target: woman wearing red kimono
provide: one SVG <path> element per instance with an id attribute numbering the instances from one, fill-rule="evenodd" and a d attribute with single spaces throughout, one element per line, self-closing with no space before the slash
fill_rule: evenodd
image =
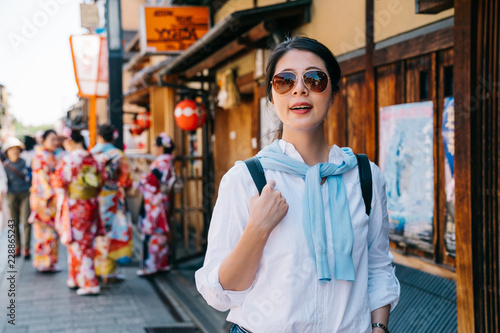
<path id="1" fill-rule="evenodd" d="M 168 211 L 170 199 L 166 190 L 164 185 L 170 180 L 173 175 L 173 157 L 172 153 L 175 147 L 171 139 L 166 133 L 162 132 L 156 139 L 153 148 L 153 153 L 157 156 L 150 167 L 150 172 L 143 176 L 140 183 L 140 188 L 143 195 L 143 209 L 141 209 L 139 220 L 139 229 L 143 236 L 143 246 L 141 262 L 141 269 L 137 271 L 137 275 L 141 276 L 154 274 L 160 271 L 167 271 L 170 267 L 168 264 L 168 254 L 169 250 L 167 242 L 167 237 L 169 233 L 169 216 Z"/>
<path id="2" fill-rule="evenodd" d="M 36 147 L 36 154 L 32 161 L 32 185 L 30 189 L 30 201 L 31 213 L 28 221 L 33 224 L 34 244 L 34 252 L 33 265 L 39 272 L 56 272 L 61 270 L 57 263 L 59 242 L 57 234 L 54 228 L 54 221 L 56 210 L 56 203 L 55 192 L 50 183 L 50 177 L 54 171 L 56 164 L 56 160 L 54 152 L 58 145 L 57 136 L 54 130 L 48 130 L 42 134 L 42 144 Z"/>
<path id="3" fill-rule="evenodd" d="M 100 215 L 106 230 L 106 236 L 98 237 L 95 244 L 96 254 L 94 262 L 96 274 L 102 278 L 104 283 L 108 281 L 120 281 L 125 278 L 123 274 L 119 274 L 116 270 L 116 264 L 126 265 L 130 263 L 133 247 L 132 240 L 133 234 L 131 221 L 127 213 L 125 197 L 125 191 L 132 186 L 133 180 L 128 160 L 122 151 L 114 146 L 115 133 L 118 134 L 113 125 L 107 124 L 103 124 L 98 127 L 97 136 L 97 144 L 90 150 L 94 157 L 100 164 L 102 170 L 106 175 L 106 180 L 103 184 L 99 197 L 99 201 Z"/>
<path id="4" fill-rule="evenodd" d="M 94 267 L 95 250 L 93 245 L 96 236 L 105 234 L 99 215 L 98 196 L 102 183 L 100 166 L 89 152 L 85 150 L 84 139 L 78 130 L 65 129 L 65 135 L 64 147 L 69 153 L 63 156 L 51 178 L 51 182 L 57 191 L 57 206 L 56 227 L 62 243 L 66 245 L 68 253 L 68 276 L 67 285 L 71 288 L 78 288 L 77 295 L 94 295 L 100 293 L 100 288 Z"/>

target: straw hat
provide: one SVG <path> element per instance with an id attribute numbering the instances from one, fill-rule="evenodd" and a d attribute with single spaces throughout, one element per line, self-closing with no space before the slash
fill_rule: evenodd
<path id="1" fill-rule="evenodd" d="M 22 150 L 25 149 L 24 145 L 20 140 L 15 137 L 8 137 L 6 139 L 2 145 L 2 150 L 4 153 L 8 151 L 7 150 L 13 147 L 18 147 Z"/>

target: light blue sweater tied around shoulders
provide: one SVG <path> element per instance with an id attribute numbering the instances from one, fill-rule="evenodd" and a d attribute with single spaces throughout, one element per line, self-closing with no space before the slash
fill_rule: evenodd
<path id="1" fill-rule="evenodd" d="M 355 280 L 352 258 L 353 234 L 350 212 L 344 184 L 342 174 L 357 166 L 357 159 L 350 148 L 341 148 L 347 154 L 340 165 L 332 163 L 321 163 L 311 166 L 290 157 L 284 153 L 279 145 L 279 140 L 275 140 L 272 144 L 267 146 L 256 155 L 264 168 L 288 173 L 305 179 L 305 185 L 304 206 L 302 220 L 304 232 L 311 255 L 315 263 L 318 278 L 320 283 L 325 283 L 331 280 L 331 275 L 328 263 L 326 230 L 325 225 L 325 217 L 321 187 L 321 178 L 327 177 L 329 196 L 330 219 L 335 259 L 335 279 L 350 281 Z"/>

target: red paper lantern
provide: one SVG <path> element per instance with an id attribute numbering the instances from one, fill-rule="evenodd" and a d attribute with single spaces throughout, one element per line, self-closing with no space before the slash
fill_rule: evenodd
<path id="1" fill-rule="evenodd" d="M 149 111 L 143 113 L 141 113 L 137 115 L 137 125 L 144 129 L 148 129 L 150 127 L 151 123 L 151 115 Z"/>
<path id="2" fill-rule="evenodd" d="M 144 130 L 144 128 L 140 126 L 139 127 L 138 120 L 136 119 L 134 119 L 131 124 L 129 130 L 132 135 L 141 135 Z"/>
<path id="3" fill-rule="evenodd" d="M 202 126 L 203 126 L 206 120 L 206 112 L 204 106 L 195 102 L 197 101 L 186 99 L 177 104 L 174 111 L 175 119 L 178 126 L 182 129 L 186 131 L 193 131 Z"/>

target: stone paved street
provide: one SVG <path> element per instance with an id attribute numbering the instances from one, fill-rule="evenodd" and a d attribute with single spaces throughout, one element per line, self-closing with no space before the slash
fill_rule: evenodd
<path id="1" fill-rule="evenodd" d="M 133 264 L 120 270 L 128 279 L 123 283 L 104 286 L 100 296 L 76 296 L 75 291 L 67 288 L 65 283 L 67 275 L 66 262 L 66 249 L 60 245 L 60 258 L 59 262 L 63 270 L 58 273 L 37 273 L 30 262 L 20 258 L 16 258 L 16 269 L 15 326 L 10 326 L 7 307 L 11 298 L 7 296 L 10 283 L 6 278 L 12 274 L 7 273 L 7 239 L 5 229 L 0 238 L 0 319 L 0 332 L 83 332 L 87 333 L 98 332 L 107 332 L 134 333 L 145 332 L 144 327 L 163 327 L 167 326 L 192 327 L 192 323 L 184 316 L 179 320 L 179 313 L 172 314 L 159 297 L 149 280 L 136 277 L 135 272 L 138 266 Z"/>

